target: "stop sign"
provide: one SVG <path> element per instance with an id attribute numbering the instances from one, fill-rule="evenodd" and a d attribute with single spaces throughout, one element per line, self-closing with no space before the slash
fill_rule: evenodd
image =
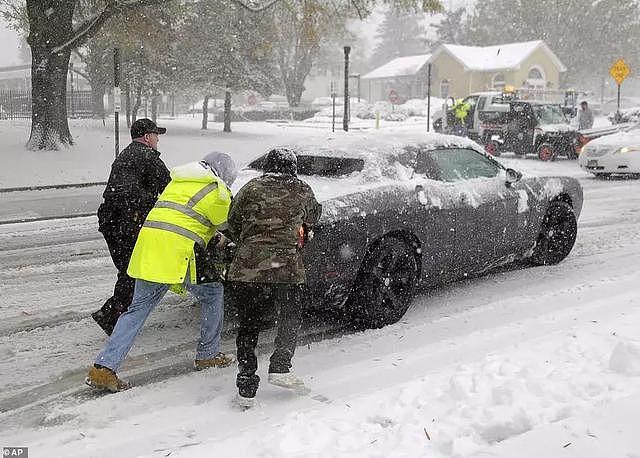
<path id="1" fill-rule="evenodd" d="M 396 91 L 392 89 L 393 90 L 390 90 L 388 97 L 389 101 L 393 104 L 397 104 L 399 101 L 399 97 Z"/>
<path id="2" fill-rule="evenodd" d="M 255 95 L 254 94 L 250 94 L 252 95 L 249 95 L 248 100 L 247 99 L 249 105 L 255 105 L 257 103 L 257 99 Z"/>

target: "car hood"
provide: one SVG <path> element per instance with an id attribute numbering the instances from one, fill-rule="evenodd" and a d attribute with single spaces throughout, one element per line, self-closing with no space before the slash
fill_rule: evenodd
<path id="1" fill-rule="evenodd" d="M 596 147 L 606 147 L 611 148 L 629 146 L 640 146 L 640 129 L 628 132 L 620 132 L 613 134 L 604 136 L 591 141 L 586 145 Z"/>
<path id="2" fill-rule="evenodd" d="M 560 123 L 556 124 L 541 124 L 537 127 L 546 133 L 555 132 L 570 132 L 576 130 L 569 124 Z"/>

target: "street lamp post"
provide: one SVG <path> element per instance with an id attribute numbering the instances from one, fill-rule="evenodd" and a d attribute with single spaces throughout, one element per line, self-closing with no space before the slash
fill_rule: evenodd
<path id="1" fill-rule="evenodd" d="M 344 58 L 345 62 L 344 77 L 345 84 L 344 91 L 344 103 L 343 126 L 343 130 L 348 132 L 349 116 L 349 54 L 351 50 L 350 46 L 344 46 Z"/>

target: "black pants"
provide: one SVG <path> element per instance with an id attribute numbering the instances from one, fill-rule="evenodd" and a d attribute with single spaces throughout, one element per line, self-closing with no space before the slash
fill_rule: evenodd
<path id="1" fill-rule="evenodd" d="M 118 271 L 117 278 L 112 295 L 94 315 L 94 318 L 109 335 L 120 317 L 128 308 L 133 298 L 135 280 L 127 275 L 127 269 L 139 231 L 139 227 L 132 225 L 131 221 L 124 220 L 120 215 L 116 215 L 114 211 L 105 206 L 101 205 L 98 211 L 99 228 L 107 244 L 114 265 Z"/>
<path id="2" fill-rule="evenodd" d="M 237 378 L 237 386 L 241 395 L 247 397 L 254 397 L 257 391 L 260 379 L 256 374 L 257 368 L 257 360 L 255 352 L 259 334 L 266 317 L 270 316 L 273 312 L 277 312 L 277 334 L 274 344 L 275 349 L 270 359 L 269 373 L 288 373 L 292 365 L 291 361 L 295 351 L 298 331 L 301 323 L 302 301 L 302 285 L 278 283 L 253 283 L 235 282 L 231 289 L 234 296 L 234 302 L 237 306 L 239 325 L 238 335 L 236 340 L 239 371 Z"/>

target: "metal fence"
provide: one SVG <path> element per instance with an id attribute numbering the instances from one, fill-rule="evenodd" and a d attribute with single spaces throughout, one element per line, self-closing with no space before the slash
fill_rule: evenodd
<path id="1" fill-rule="evenodd" d="M 31 109 L 31 92 L 18 90 L 0 90 L 0 119 L 31 119 L 32 114 Z M 93 113 L 92 94 L 90 90 L 84 90 L 80 91 L 67 91 L 67 113 L 70 118 L 80 117 L 91 117 Z"/>

